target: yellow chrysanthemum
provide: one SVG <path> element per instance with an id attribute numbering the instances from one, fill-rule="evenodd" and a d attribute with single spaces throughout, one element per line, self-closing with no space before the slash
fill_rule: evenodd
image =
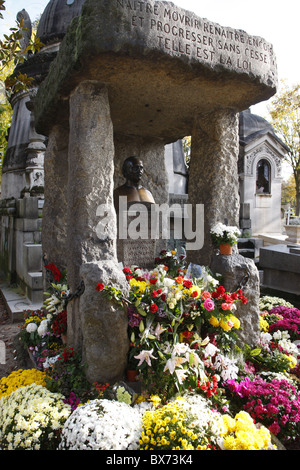
<path id="1" fill-rule="evenodd" d="M 225 429 L 225 433 L 223 443 L 226 450 L 260 450 L 267 449 L 271 443 L 271 435 L 267 428 L 264 427 L 256 428 L 252 418 L 247 412 L 241 411 L 236 415 L 234 419 L 227 415 L 223 416 L 223 421 Z"/>
<path id="2" fill-rule="evenodd" d="M 4 396 L 9 396 L 11 393 L 19 388 L 27 386 L 33 384 L 45 386 L 45 379 L 46 373 L 42 371 L 35 369 L 30 369 L 26 370 L 21 369 L 12 372 L 8 377 L 3 377 L 0 381 L 0 398 Z"/>

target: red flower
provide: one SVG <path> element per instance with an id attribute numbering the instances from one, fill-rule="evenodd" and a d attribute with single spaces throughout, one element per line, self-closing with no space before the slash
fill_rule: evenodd
<path id="1" fill-rule="evenodd" d="M 186 330 L 185 331 L 184 330 L 182 334 L 186 339 L 190 339 L 192 336 L 193 338 L 194 332 Z"/>
<path id="2" fill-rule="evenodd" d="M 96 289 L 98 291 L 102 291 L 104 288 L 105 287 L 103 283 L 98 283 Z"/>
<path id="3" fill-rule="evenodd" d="M 158 306 L 154 303 L 150 305 L 150 309 L 151 313 L 155 313 L 158 309 Z"/>
<path id="4" fill-rule="evenodd" d="M 123 271 L 124 274 L 132 274 L 132 273 L 131 269 L 127 268 L 124 268 Z"/>
<path id="5" fill-rule="evenodd" d="M 155 278 L 151 279 L 150 278 L 150 283 L 151 285 L 155 285 L 157 283 L 157 279 L 153 279 Z"/>
<path id="6" fill-rule="evenodd" d="M 57 282 L 59 282 L 63 276 L 59 269 L 56 267 L 54 263 L 50 263 L 50 264 L 45 266 L 45 268 L 51 271 L 54 277 L 54 281 Z"/>
<path id="7" fill-rule="evenodd" d="M 158 292 L 154 291 L 151 293 L 151 296 L 155 298 L 156 297 L 158 296 Z"/>
<path id="8" fill-rule="evenodd" d="M 224 295 L 225 293 L 225 288 L 223 286 L 219 286 L 216 291 L 217 295 L 220 297 Z"/>
<path id="9" fill-rule="evenodd" d="M 188 288 L 188 289 L 192 287 L 193 283 L 192 282 L 188 280 L 184 280 L 183 282 L 183 286 L 186 288 Z"/>
<path id="10" fill-rule="evenodd" d="M 223 299 L 226 303 L 230 303 L 233 302 L 232 296 L 225 293 L 222 297 Z"/>
<path id="11" fill-rule="evenodd" d="M 192 293 L 192 297 L 197 297 L 198 296 L 198 292 L 197 291 L 193 291 Z"/>

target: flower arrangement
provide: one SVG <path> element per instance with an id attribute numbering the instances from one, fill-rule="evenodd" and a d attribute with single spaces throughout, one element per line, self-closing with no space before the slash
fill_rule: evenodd
<path id="1" fill-rule="evenodd" d="M 228 415 L 223 415 L 223 423 L 225 427 L 225 432 L 223 436 L 223 448 L 227 450 L 270 450 L 274 447 L 271 441 L 271 434 L 269 430 L 263 426 L 255 426 L 253 419 L 246 411 L 241 411 L 236 414 L 234 418 Z"/>
<path id="2" fill-rule="evenodd" d="M 139 444 L 140 429 L 142 424 L 141 414 L 138 407 L 132 407 L 125 403 L 121 402 L 104 399 L 95 399 L 84 405 L 77 408 L 71 415 L 65 424 L 61 436 L 61 441 L 58 450 L 138 450 Z"/>
<path id="3" fill-rule="evenodd" d="M 300 310 L 296 308 L 290 308 L 286 306 L 279 306 L 271 309 L 268 313 L 264 318 L 269 324 L 269 332 L 275 332 L 279 330 L 284 330 L 288 331 L 292 340 L 300 340 Z"/>
<path id="4" fill-rule="evenodd" d="M 233 380 L 227 382 L 228 390 L 238 399 L 238 407 L 240 406 L 251 415 L 253 419 L 264 424 L 269 430 L 272 433 L 284 441 L 291 439 L 299 436 L 300 427 L 300 396 L 295 387 L 288 381 L 283 379 L 281 380 L 274 379 L 268 382 L 260 377 L 255 378 L 251 380 L 247 377 L 239 382 Z"/>
<path id="5" fill-rule="evenodd" d="M 40 343 L 40 339 L 42 335 L 41 330 L 39 328 L 41 324 L 43 328 L 43 323 L 46 319 L 45 313 L 41 310 L 25 310 L 24 313 L 24 322 L 22 326 L 21 325 L 20 337 L 22 341 L 26 347 L 34 347 Z"/>
<path id="6" fill-rule="evenodd" d="M 0 398 L 4 396 L 8 396 L 14 391 L 21 387 L 25 387 L 34 383 L 37 385 L 45 385 L 45 372 L 35 369 L 28 369 L 24 370 L 20 369 L 12 372 L 8 377 L 3 377 L 0 381 Z"/>
<path id="7" fill-rule="evenodd" d="M 78 399 L 82 400 L 87 399 L 87 395 L 90 393 L 91 387 L 86 377 L 84 368 L 86 367 L 82 362 L 80 354 L 71 348 L 65 347 L 58 355 L 54 364 L 46 370 L 45 382 L 47 387 L 51 392 L 60 393 L 66 397 L 70 397 L 71 393 L 74 393 Z"/>
<path id="8" fill-rule="evenodd" d="M 285 306 L 290 308 L 294 308 L 294 307 L 291 303 L 280 297 L 275 296 L 263 295 L 259 300 L 259 306 L 260 312 L 266 311 L 270 311 L 272 308 L 281 306 Z"/>
<path id="9" fill-rule="evenodd" d="M 79 354 L 71 348 L 64 347 L 58 337 L 66 322 L 64 311 L 69 294 L 65 275 L 53 265 L 48 265 L 53 276 L 52 290 L 42 312 L 27 312 L 22 329 L 23 339 L 33 341 L 31 348 L 42 370 L 19 371 L 0 381 L 0 448 L 116 449 L 141 450 L 153 448 L 157 450 L 222 449 L 246 450 L 275 449 L 270 443 L 271 433 L 276 435 L 286 446 L 293 446 L 299 439 L 299 401 L 300 367 L 298 362 L 299 310 L 282 299 L 264 298 L 260 308 L 261 334 L 254 349 L 246 345 L 242 350 L 237 344 L 237 334 L 240 327 L 239 306 L 248 302 L 242 291 L 226 292 L 219 279 L 208 268 L 191 264 L 186 267 L 184 256 L 178 256 L 176 251 L 163 251 L 152 270 L 144 270 L 137 266 L 123 268 L 130 288 L 126 296 L 112 285 L 105 285 L 100 281 L 96 287 L 98 293 L 123 306 L 127 310 L 130 345 L 128 363 L 138 371 L 141 388 L 140 397 L 125 381 L 114 384 L 91 384 L 86 380 L 85 367 Z M 48 393 L 58 397 L 59 406 L 66 407 L 68 419 L 63 418 L 58 426 L 55 406 L 49 412 Z M 32 410 L 34 423 L 21 417 L 25 411 L 21 401 Z M 38 386 L 43 386 L 45 396 L 39 395 Z M 45 402 L 45 408 L 41 411 L 40 401 Z M 32 391 L 32 404 L 27 396 Z M 54 418 L 56 430 L 51 425 Z M 36 427 L 42 433 L 36 434 Z"/>
<path id="10" fill-rule="evenodd" d="M 184 259 L 175 252 L 163 252 L 162 257 L 157 259 L 158 264 L 151 270 L 145 270 L 135 266 L 123 270 L 130 287 L 129 296 L 125 298 L 122 292 L 110 285 L 106 286 L 100 281 L 96 287 L 97 290 L 126 308 L 128 315 L 128 332 L 130 340 L 129 363 L 138 370 L 143 383 L 150 394 L 159 393 L 167 398 L 186 389 L 197 389 L 201 394 L 207 387 L 216 392 L 217 387 L 208 385 L 214 381 L 206 370 L 202 358 L 204 344 L 218 340 L 222 351 L 230 351 L 236 341 L 236 331 L 241 326 L 238 317 L 234 314 L 239 304 L 248 302 L 241 289 L 234 293 L 225 292 L 225 288 L 218 285 L 218 281 L 206 267 L 197 267 L 198 277 L 191 275 L 191 267 L 185 268 Z"/>
<path id="11" fill-rule="evenodd" d="M 238 227 L 232 226 L 228 226 L 224 224 L 220 223 L 216 223 L 211 229 L 211 234 L 213 242 L 216 246 L 220 246 L 222 244 L 229 244 L 230 246 L 234 246 L 237 242 L 238 241 L 238 237 L 240 237 L 240 231 Z"/>
<path id="12" fill-rule="evenodd" d="M 143 416 L 143 424 L 141 437 L 139 442 L 141 450 L 202 450 L 215 449 L 219 448 L 217 442 L 221 437 L 223 429 L 221 419 L 221 415 L 213 411 L 208 407 L 208 403 L 199 396 L 184 398 L 180 397 L 166 404 L 162 407 L 158 406 L 153 410 L 146 411 Z"/>
<path id="13" fill-rule="evenodd" d="M 54 394 L 50 392 L 42 385 L 33 384 L 19 388 L 11 393 L 8 397 L 5 396 L 0 399 L 0 447 L 4 450 L 53 450 L 58 446 L 60 432 L 71 411 L 70 406 L 63 403 L 63 396 L 59 394 Z"/>
<path id="14" fill-rule="evenodd" d="M 59 312 L 56 317 L 52 324 L 52 328 L 54 335 L 58 336 L 65 335 L 67 331 L 67 310 L 62 310 L 64 311 Z"/>
<path id="15" fill-rule="evenodd" d="M 24 345 L 29 350 L 35 365 L 43 370 L 47 368 L 57 360 L 58 356 L 58 352 L 62 347 L 67 330 L 67 307 L 69 292 L 66 275 L 66 271 L 62 272 L 52 263 L 46 266 L 47 272 L 51 274 L 50 292 L 45 292 L 46 297 L 42 309 L 37 311 L 33 311 L 29 310 L 24 312 L 24 323 L 21 328 L 20 338 Z"/>

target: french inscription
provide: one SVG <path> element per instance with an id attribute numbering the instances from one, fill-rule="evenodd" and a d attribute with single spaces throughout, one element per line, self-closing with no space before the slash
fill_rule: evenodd
<path id="1" fill-rule="evenodd" d="M 157 47 L 167 53 L 174 56 L 184 56 L 214 65 L 221 64 L 228 68 L 233 68 L 250 73 L 257 67 L 275 65 L 272 46 L 262 38 L 249 35 L 243 31 L 226 28 L 198 17 L 192 13 L 178 8 L 174 5 L 166 2 L 156 2 L 132 0 L 115 0 L 117 8 L 121 9 L 129 18 L 132 29 L 141 28 L 147 30 L 151 39 L 155 39 Z"/>
<path id="2" fill-rule="evenodd" d="M 141 267 L 147 267 L 152 265 L 155 257 L 155 249 L 156 247 L 155 240 L 125 240 L 120 242 L 122 245 L 123 256 L 120 258 L 125 266 L 137 265 Z"/>

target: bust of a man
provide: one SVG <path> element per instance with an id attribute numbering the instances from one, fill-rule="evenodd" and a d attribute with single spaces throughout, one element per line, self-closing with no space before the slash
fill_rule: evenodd
<path id="1" fill-rule="evenodd" d="M 144 188 L 141 184 L 141 179 L 144 171 L 143 164 L 142 160 L 135 156 L 133 156 L 126 159 L 123 164 L 122 169 L 122 173 L 126 180 L 126 182 L 121 186 L 115 189 L 114 194 L 114 200 L 115 208 L 117 209 L 119 205 L 119 196 L 127 196 L 127 202 L 146 202 L 155 203 L 154 199 L 150 191 Z"/>

